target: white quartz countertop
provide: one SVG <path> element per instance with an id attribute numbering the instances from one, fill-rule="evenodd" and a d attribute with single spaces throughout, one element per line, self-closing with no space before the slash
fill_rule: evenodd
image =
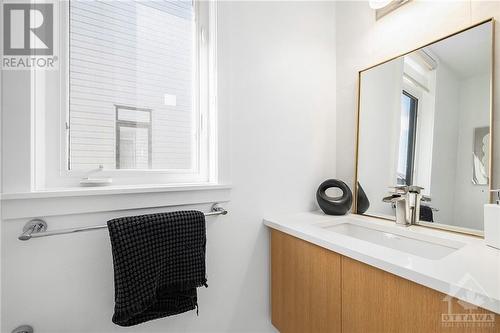
<path id="1" fill-rule="evenodd" d="M 264 218 L 264 224 L 269 227 L 283 232 L 359 261 L 404 278 L 493 312 L 500 314 L 500 250 L 487 246 L 482 238 L 417 226 L 405 227 L 396 226 L 394 222 L 357 215 L 337 216 L 328 216 L 319 211 Z M 396 233 L 400 230 L 404 230 L 405 236 L 419 238 L 431 237 L 444 242 L 458 242 L 465 244 L 452 253 L 437 259 L 431 259 L 390 248 L 322 228 L 325 223 L 332 226 L 349 221 L 358 221 L 365 224 L 369 222 L 381 228 L 393 228 Z"/>

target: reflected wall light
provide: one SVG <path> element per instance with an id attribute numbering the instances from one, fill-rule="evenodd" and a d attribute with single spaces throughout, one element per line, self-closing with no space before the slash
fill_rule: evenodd
<path id="1" fill-rule="evenodd" d="M 371 0 L 369 1 L 369 5 L 372 9 L 376 9 L 375 10 L 383 8 L 390 4 L 393 0 Z"/>
<path id="2" fill-rule="evenodd" d="M 398 8 L 407 3 L 411 1 L 412 0 L 369 0 L 369 6 L 376 11 L 376 18 L 377 20 L 388 14 Z"/>

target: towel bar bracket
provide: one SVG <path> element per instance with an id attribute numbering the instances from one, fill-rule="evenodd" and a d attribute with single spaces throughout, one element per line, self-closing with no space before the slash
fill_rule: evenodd
<path id="1" fill-rule="evenodd" d="M 226 215 L 227 213 L 228 212 L 217 203 L 214 203 L 211 207 L 211 213 L 212 213 L 216 213 L 212 215 Z M 210 213 L 206 213 L 206 215 L 209 215 Z"/>
<path id="2" fill-rule="evenodd" d="M 23 325 L 16 328 L 11 332 L 14 333 L 33 333 L 34 331 L 33 327 L 29 325 Z"/>
<path id="3" fill-rule="evenodd" d="M 33 219 L 29 221 L 28 221 L 23 228 L 23 233 L 19 236 L 19 240 L 27 240 L 31 239 L 33 233 L 45 232 L 47 229 L 47 223 L 44 221 L 40 219 Z"/>

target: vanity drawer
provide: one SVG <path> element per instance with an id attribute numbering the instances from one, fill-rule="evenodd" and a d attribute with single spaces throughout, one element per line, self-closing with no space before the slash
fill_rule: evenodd
<path id="1" fill-rule="evenodd" d="M 451 332 L 455 333 L 470 332 L 500 332 L 500 317 L 486 310 L 472 306 L 469 312 L 466 303 L 426 287 L 344 256 L 342 256 L 342 316 L 343 332 L 376 332 L 393 333 L 407 332 L 411 333 L 434 332 Z M 451 322 L 451 314 L 488 314 L 489 316 L 477 316 L 483 320 L 496 317 L 494 323 L 478 322 Z"/>
<path id="2" fill-rule="evenodd" d="M 272 230 L 271 235 L 271 275 L 272 323 L 280 332 L 293 333 L 304 333 L 341 332 L 341 256 L 336 253 L 278 231 Z"/>

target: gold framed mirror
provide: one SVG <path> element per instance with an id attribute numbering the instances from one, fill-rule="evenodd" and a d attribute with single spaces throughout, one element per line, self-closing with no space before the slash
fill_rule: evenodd
<path id="1" fill-rule="evenodd" d="M 402 188 L 419 188 L 418 210 L 414 212 L 414 224 L 483 236 L 483 205 L 491 201 L 493 171 L 493 115 L 494 19 L 490 18 L 412 50 L 362 70 L 358 72 L 358 92 L 356 122 L 355 177 L 353 213 L 396 221 L 396 200 L 392 200 Z"/>

